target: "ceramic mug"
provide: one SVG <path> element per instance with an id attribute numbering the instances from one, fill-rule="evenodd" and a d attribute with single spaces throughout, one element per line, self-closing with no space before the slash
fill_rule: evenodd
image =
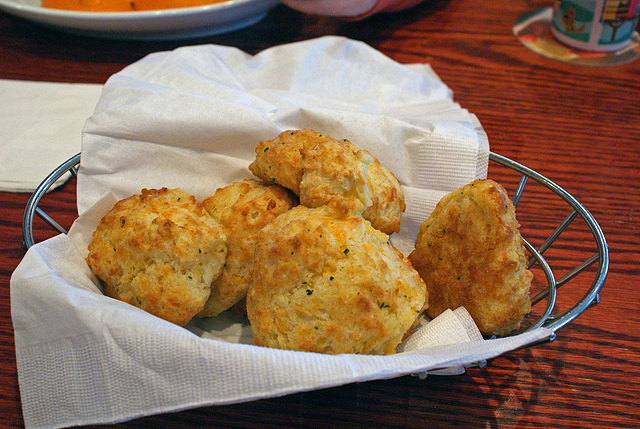
<path id="1" fill-rule="evenodd" d="M 554 0 L 553 13 L 550 29 L 555 38 L 566 45 L 580 49 L 592 51 L 613 51 L 621 49 L 628 45 L 635 30 L 640 12 L 640 0 Z"/>

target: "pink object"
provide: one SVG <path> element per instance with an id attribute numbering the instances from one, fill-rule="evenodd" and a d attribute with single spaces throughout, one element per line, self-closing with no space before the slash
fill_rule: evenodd
<path id="1" fill-rule="evenodd" d="M 629 6 L 626 17 L 626 19 L 633 19 L 638 9 L 638 6 L 640 2 L 640 0 L 631 0 Z"/>
<path id="2" fill-rule="evenodd" d="M 378 0 L 371 10 L 364 14 L 354 17 L 357 19 L 362 19 L 377 13 L 384 12 L 391 12 L 398 11 L 412 7 L 422 2 L 424 0 Z M 633 0 L 636 2 L 640 0 Z"/>

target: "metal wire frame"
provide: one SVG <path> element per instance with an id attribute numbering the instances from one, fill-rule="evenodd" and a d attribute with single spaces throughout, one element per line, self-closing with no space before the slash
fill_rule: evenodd
<path id="1" fill-rule="evenodd" d="M 78 153 L 53 170 L 39 185 L 33 193 L 27 203 L 23 217 L 22 231 L 23 235 L 22 247 L 26 250 L 35 244 L 33 234 L 33 224 L 34 216 L 37 215 L 41 218 L 54 229 L 60 233 L 66 234 L 68 231 L 61 226 L 52 218 L 37 206 L 44 195 L 58 179 L 60 179 L 65 173 L 70 172 L 73 177 L 77 179 L 77 173 L 80 160 L 80 153 Z"/>
<path id="2" fill-rule="evenodd" d="M 491 152 L 488 159 L 522 174 L 513 198 L 513 203 L 517 206 L 523 194 L 528 179 L 532 179 L 550 190 L 566 202 L 573 210 L 557 227 L 551 235 L 536 249 L 524 238 L 524 246 L 530 254 L 529 268 L 536 262 L 544 273 L 547 281 L 547 287 L 530 299 L 533 306 L 546 298 L 547 306 L 541 316 L 529 326 L 510 335 L 532 330 L 544 326 L 554 332 L 572 321 L 592 305 L 599 303 L 600 293 L 607 275 L 609 262 L 609 250 L 601 228 L 586 208 L 574 197 L 564 189 L 540 174 L 520 164 L 498 154 Z M 557 280 L 555 274 L 545 259 L 543 254 L 571 223 L 578 216 L 582 217 L 593 236 L 598 252 Z M 35 215 L 40 217 L 59 233 L 68 233 L 65 229 L 38 207 L 40 200 L 56 181 L 68 171 L 76 178 L 81 154 L 77 154 L 59 166 L 44 179 L 34 192 L 26 205 L 23 221 L 23 248 L 27 249 L 34 245 L 33 230 L 33 220 Z M 572 307 L 564 311 L 553 314 L 558 289 L 597 262 L 598 264 L 594 280 L 581 299 Z"/>
<path id="3" fill-rule="evenodd" d="M 605 282 L 608 271 L 609 261 L 609 250 L 602 230 L 592 215 L 579 201 L 563 188 L 540 174 L 516 162 L 495 153 L 490 153 L 490 159 L 521 174 L 520 180 L 512 199 L 516 208 L 522 196 L 528 179 L 532 179 L 553 192 L 568 204 L 573 210 L 556 228 L 548 238 L 536 249 L 527 240 L 523 238 L 526 249 L 532 254 L 529 260 L 529 268 L 537 261 L 547 278 L 547 287 L 531 298 L 532 306 L 546 298 L 547 304 L 545 311 L 539 319 L 524 331 L 528 331 L 543 326 L 555 332 L 575 319 L 592 305 L 597 304 L 600 300 L 600 293 Z M 579 215 L 583 219 L 593 236 L 597 249 L 596 253 L 557 280 L 555 275 L 544 258 L 543 254 L 562 233 Z M 598 263 L 594 280 L 589 288 L 582 297 L 570 308 L 552 315 L 556 299 L 557 290 L 596 262 Z"/>

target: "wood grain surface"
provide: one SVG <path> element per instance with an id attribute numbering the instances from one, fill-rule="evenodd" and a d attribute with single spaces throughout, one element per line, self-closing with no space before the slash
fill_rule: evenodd
<path id="1" fill-rule="evenodd" d="M 548 59 L 526 49 L 512 34 L 512 25 L 521 14 L 551 5 L 551 1 L 490 2 L 477 0 L 434 0 L 402 13 L 376 16 L 358 23 L 303 14 L 278 5 L 262 22 L 243 30 L 207 38 L 161 42 L 114 41 L 69 35 L 0 12 L 0 79 L 103 83 L 113 74 L 150 53 L 175 49 L 181 46 L 213 43 L 237 47 L 252 54 L 269 47 L 330 34 L 361 40 L 401 63 L 428 63 L 453 91 L 455 100 L 478 117 L 488 135 L 491 150 L 530 167 L 557 183 L 580 200 L 600 224 L 610 247 L 609 273 L 601 295 L 601 302 L 558 331 L 555 341 L 512 352 L 489 361 L 485 368 L 470 368 L 464 375 L 447 377 L 430 375 L 424 380 L 410 376 L 355 384 L 234 405 L 207 407 L 139 419 L 116 426 L 153 428 L 204 427 L 212 428 L 349 427 L 415 428 L 420 427 L 545 428 L 640 428 L 640 244 L 640 60 L 613 67 L 576 66 Z M 22 216 L 29 194 L 0 192 L 0 427 L 23 427 L 10 307 L 9 278 L 25 253 L 21 247 Z M 533 183 L 527 186 L 519 212 L 523 235 L 538 245 L 570 212 Z M 580 220 L 573 223 L 548 256 L 555 270 L 565 272 L 594 253 L 592 239 Z M 44 197 L 41 207 L 68 228 L 75 217 L 75 182 L 71 182 Z M 561 310 L 571 305 L 588 288 L 595 274 L 593 266 L 559 291 L 557 307 Z M 488 174 L 513 192 L 519 178 L 492 163 Z M 33 227 L 36 241 L 55 234 L 39 219 Z"/>

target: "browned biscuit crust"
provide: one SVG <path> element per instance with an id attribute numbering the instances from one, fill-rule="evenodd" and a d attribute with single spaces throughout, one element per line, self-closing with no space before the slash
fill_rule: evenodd
<path id="1" fill-rule="evenodd" d="M 285 131 L 271 141 L 261 142 L 256 147 L 256 160 L 248 167 L 257 177 L 267 182 L 277 183 L 291 190 L 300 197 L 300 203 L 308 207 L 318 207 L 331 201 L 356 214 L 361 214 L 376 228 L 388 234 L 399 231 L 401 216 L 406 207 L 402 190 L 395 176 L 366 151 L 360 150 L 348 140 L 338 140 L 309 129 Z"/>
<path id="2" fill-rule="evenodd" d="M 442 198 L 431 215 L 420 227 L 413 252 L 409 256 L 409 260 L 425 281 L 429 294 L 429 315 L 434 318 L 447 309 L 464 306 L 474 319 L 481 332 L 488 335 L 503 335 L 518 328 L 531 307 L 529 294 L 532 274 L 526 267 L 527 263 L 514 207 L 503 187 L 494 181 L 485 179 L 475 181 L 454 191 Z"/>
<path id="3" fill-rule="evenodd" d="M 255 344 L 268 347 L 333 354 L 346 353 L 379 354 L 392 354 L 407 332 L 415 323 L 426 302 L 426 286 L 409 262 L 389 243 L 387 235 L 371 227 L 370 223 L 358 217 L 340 214 L 328 206 L 310 208 L 300 205 L 277 218 L 261 231 L 257 247 L 253 281 L 246 298 L 247 311 Z"/>
<path id="4" fill-rule="evenodd" d="M 300 196 L 300 185 L 304 171 L 301 150 L 311 148 L 320 143 L 332 141 L 332 138 L 309 129 L 283 131 L 274 139 L 258 143 L 255 149 L 256 159 L 249 166 L 250 171 L 257 177 L 268 183 L 276 183 L 293 191 L 296 195 Z"/>
<path id="5" fill-rule="evenodd" d="M 228 238 L 227 242 L 228 252 L 222 274 L 213 282 L 209 299 L 198 316 L 207 317 L 215 316 L 233 306 L 245 297 L 252 278 L 254 254 L 259 231 L 273 219 L 297 205 L 297 197 L 281 186 L 250 179 L 247 179 L 217 190 L 214 195 L 204 200 L 202 204 L 209 214 L 226 228 Z"/>
<path id="6" fill-rule="evenodd" d="M 362 214 L 365 219 L 370 220 L 373 226 L 383 232 L 390 234 L 394 232 L 399 232 L 400 228 L 401 216 L 406 208 L 403 192 L 397 180 L 389 170 L 384 167 L 374 157 L 374 161 L 368 166 L 367 173 L 367 181 L 369 186 L 372 203 L 371 206 L 367 207 Z"/>
<path id="7" fill-rule="evenodd" d="M 89 245 L 88 264 L 97 277 L 103 282 L 106 295 L 121 300 L 178 325 L 185 325 L 196 314 L 201 311 L 210 294 L 211 283 L 221 272 L 226 254 L 226 236 L 222 227 L 209 215 L 195 198 L 178 189 L 163 188 L 158 190 L 143 189 L 141 195 L 135 195 L 119 201 L 101 220 Z"/>

